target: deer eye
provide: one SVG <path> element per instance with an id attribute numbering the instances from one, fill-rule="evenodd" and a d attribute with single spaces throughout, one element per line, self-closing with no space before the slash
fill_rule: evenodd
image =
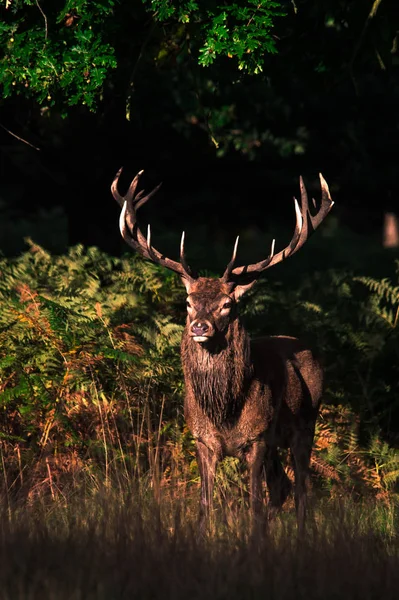
<path id="1" fill-rule="evenodd" d="M 231 308 L 232 304 L 231 301 L 228 301 L 224 303 L 222 307 L 224 309 L 226 309 Z"/>
<path id="2" fill-rule="evenodd" d="M 189 301 L 186 301 L 186 303 L 187 309 L 191 308 L 191 305 Z"/>

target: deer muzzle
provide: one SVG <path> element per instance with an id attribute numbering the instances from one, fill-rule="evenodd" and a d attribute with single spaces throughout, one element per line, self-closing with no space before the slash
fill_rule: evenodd
<path id="1" fill-rule="evenodd" d="M 208 341 L 214 334 L 214 329 L 209 321 L 205 320 L 195 320 L 190 327 L 190 335 L 195 342 L 202 343 Z"/>

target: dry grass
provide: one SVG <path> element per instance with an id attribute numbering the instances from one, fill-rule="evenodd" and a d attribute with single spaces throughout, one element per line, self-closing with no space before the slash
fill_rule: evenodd
<path id="1" fill-rule="evenodd" d="M 399 548 L 393 507 L 356 506 L 347 501 L 333 506 L 331 502 L 313 511 L 304 537 L 299 540 L 292 513 L 282 514 L 263 535 L 251 536 L 245 509 L 228 507 L 217 511 L 214 530 L 206 538 L 198 535 L 195 518 L 196 498 L 174 499 L 172 494 L 164 494 L 159 505 L 148 490 L 109 490 L 80 490 L 68 499 L 47 497 L 8 505 L 4 499 L 0 520 L 0 600 L 107 600 L 168 598 L 190 600 L 207 598 L 288 600 L 304 598 L 308 600 L 351 599 L 367 600 L 396 598 L 399 587 Z"/>

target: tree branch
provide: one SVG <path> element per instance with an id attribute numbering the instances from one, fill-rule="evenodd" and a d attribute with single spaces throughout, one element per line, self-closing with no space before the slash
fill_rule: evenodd
<path id="1" fill-rule="evenodd" d="M 22 142 L 36 150 L 38 151 L 42 150 L 40 148 L 35 146 L 23 138 L 22 138 L 11 131 L 6 127 L 2 124 L 0 122 L 0 127 L 3 129 L 12 136 L 18 140 Z"/>
<path id="2" fill-rule="evenodd" d="M 48 32 L 48 24 L 46 15 L 42 9 L 38 1 L 39 0 L 35 0 L 36 2 L 36 4 L 44 19 L 45 23 L 45 39 L 47 42 Z"/>

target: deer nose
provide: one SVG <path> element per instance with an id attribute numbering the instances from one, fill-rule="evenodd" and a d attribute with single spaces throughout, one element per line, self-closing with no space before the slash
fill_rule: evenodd
<path id="1" fill-rule="evenodd" d="M 195 321 L 191 326 L 191 330 L 194 335 L 203 335 L 208 332 L 210 328 L 208 324 L 206 322 L 202 321 Z"/>

